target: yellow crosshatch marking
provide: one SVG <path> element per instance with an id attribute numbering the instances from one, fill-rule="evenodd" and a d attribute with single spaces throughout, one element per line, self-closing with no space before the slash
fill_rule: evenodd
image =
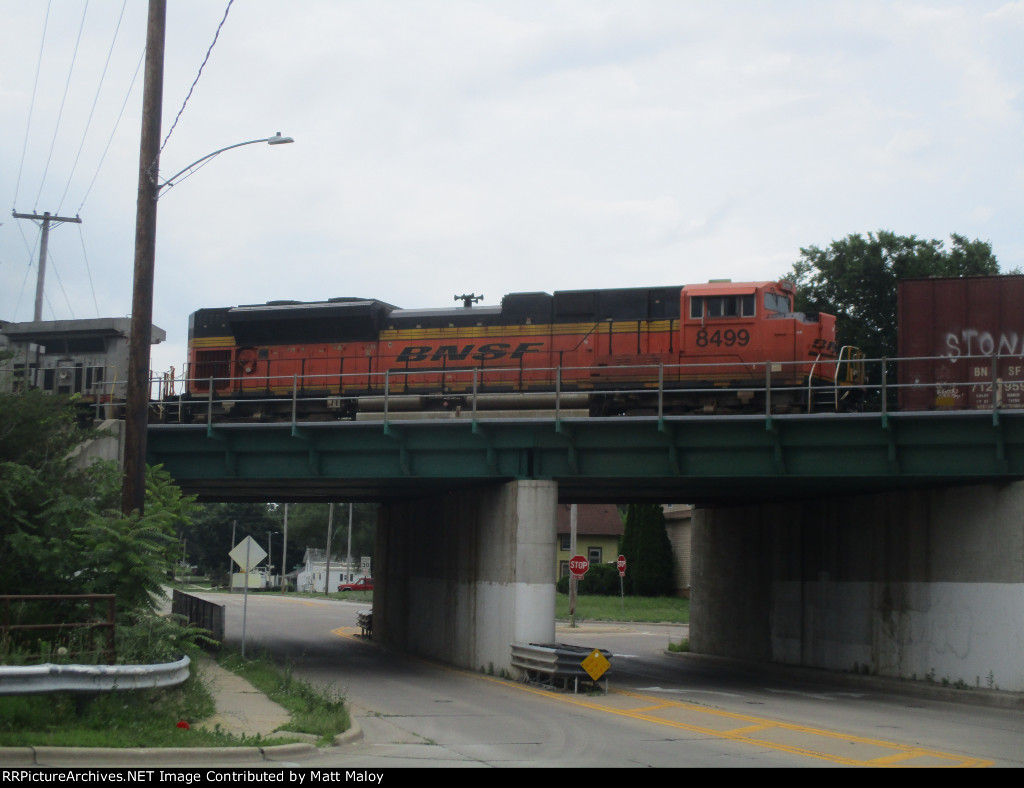
<path id="1" fill-rule="evenodd" d="M 670 701 L 621 690 L 612 690 L 621 699 L 615 709 L 599 700 L 582 700 L 563 697 L 568 702 L 658 724 L 846 765 L 880 766 L 885 765 L 932 767 L 982 767 L 991 765 L 991 761 L 961 756 L 898 743 L 873 739 L 703 707 L 676 701 Z M 657 715 L 648 713 L 652 703 L 661 701 Z M 636 705 L 632 706 L 622 701 L 633 701 Z M 745 723 L 737 728 L 736 723 Z"/>
<path id="2" fill-rule="evenodd" d="M 992 761 L 932 750 L 905 744 L 869 738 L 730 712 L 614 689 L 606 696 L 583 697 L 557 694 L 520 685 L 525 690 L 555 700 L 599 711 L 733 741 L 781 751 L 814 759 L 851 766 L 978 767 L 992 766 Z"/>

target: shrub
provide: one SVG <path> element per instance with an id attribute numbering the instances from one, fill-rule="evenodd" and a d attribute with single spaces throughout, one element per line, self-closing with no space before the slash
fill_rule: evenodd
<path id="1" fill-rule="evenodd" d="M 616 596 L 620 595 L 620 578 L 616 564 L 592 564 L 587 572 L 577 585 L 577 593 L 583 595 Z M 570 576 L 566 576 L 559 579 L 557 583 L 557 592 L 562 593 L 568 593 Z"/>

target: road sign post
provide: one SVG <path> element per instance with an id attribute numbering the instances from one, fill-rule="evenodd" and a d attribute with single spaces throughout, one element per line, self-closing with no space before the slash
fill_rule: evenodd
<path id="1" fill-rule="evenodd" d="M 622 611 L 624 617 L 624 578 L 626 567 L 626 559 L 623 555 L 619 555 L 616 563 L 620 577 L 620 599 Z"/>
<path id="2" fill-rule="evenodd" d="M 569 602 L 570 612 L 570 627 L 575 628 L 575 613 L 577 584 L 578 580 L 584 576 L 589 567 L 589 563 L 586 557 L 579 555 L 574 555 L 569 563 L 570 577 L 570 598 Z"/>
<path id="3" fill-rule="evenodd" d="M 245 657 L 247 602 L 250 572 L 257 565 L 268 555 L 251 536 L 248 536 L 229 552 L 229 556 L 243 569 L 244 578 L 241 657 Z"/>

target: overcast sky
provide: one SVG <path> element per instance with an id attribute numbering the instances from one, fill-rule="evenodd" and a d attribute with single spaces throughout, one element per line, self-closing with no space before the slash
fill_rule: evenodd
<path id="1" fill-rule="evenodd" d="M 777 278 L 787 272 L 804 247 L 881 229 L 947 241 L 951 232 L 989 241 L 1004 270 L 1024 266 L 1024 57 L 1024 2 L 849 0 L 236 0 L 160 159 L 164 178 L 215 149 L 280 132 L 295 139 L 293 146 L 252 145 L 227 152 L 164 194 L 159 203 L 154 320 L 169 336 L 154 352 L 154 368 L 183 367 L 189 313 L 203 307 L 347 296 L 374 297 L 407 308 L 453 306 L 453 295 L 475 291 L 492 304 L 509 292 Z M 125 316 L 130 313 L 142 82 L 147 4 L 141 0 L 0 0 L 0 193 L 9 209 L 0 215 L 0 320 L 32 320 L 38 247 L 37 224 L 11 217 L 11 210 L 82 217 L 51 230 L 43 319 Z M 224 15 L 228 0 L 168 0 L 162 133 L 170 131 Z"/>

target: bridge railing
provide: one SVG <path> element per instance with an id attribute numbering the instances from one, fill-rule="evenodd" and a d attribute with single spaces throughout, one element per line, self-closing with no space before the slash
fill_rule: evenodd
<path id="1" fill-rule="evenodd" d="M 207 422 L 241 404 L 261 403 L 267 410 L 299 420 L 303 404 L 320 404 L 322 412 L 369 412 L 386 421 L 402 412 L 435 413 L 454 410 L 474 419 L 483 414 L 527 408 L 530 412 L 543 411 L 556 417 L 583 415 L 591 396 L 605 394 L 645 401 L 652 415 L 664 416 L 673 396 L 684 390 L 689 397 L 713 399 L 727 391 L 741 400 L 760 403 L 756 411 L 771 416 L 782 399 L 803 401 L 809 411 L 832 401 L 836 409 L 865 410 L 884 413 L 893 409 L 916 410 L 1024 408 L 1024 361 L 1018 356 L 934 356 L 789 362 L 649 363 L 599 366 L 503 367 L 470 367 L 423 370 L 385 370 L 379 372 L 247 375 L 239 377 L 181 378 L 177 381 L 183 392 L 191 391 L 193 409 L 204 399 Z M 844 374 L 856 366 L 857 374 Z"/>

